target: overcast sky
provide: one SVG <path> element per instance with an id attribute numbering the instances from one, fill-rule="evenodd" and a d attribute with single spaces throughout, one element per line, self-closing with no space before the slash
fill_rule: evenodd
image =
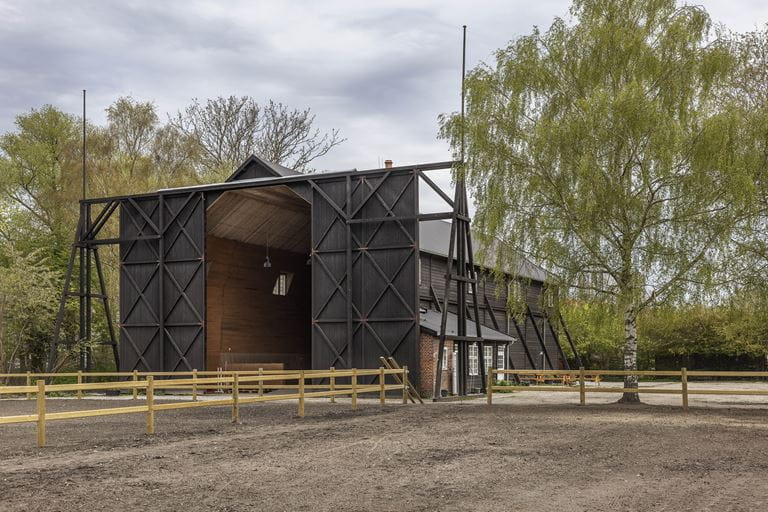
<path id="1" fill-rule="evenodd" d="M 555 16 L 567 15 L 568 0 L 481 1 L 389 1 L 381 3 L 325 0 L 312 2 L 262 1 L 0 1 L 0 132 L 12 129 L 15 114 L 49 103 L 71 113 L 81 112 L 81 89 L 88 89 L 88 118 L 103 123 L 105 108 L 121 94 L 155 102 L 162 115 L 182 108 L 192 97 L 205 98 L 223 95 L 250 95 L 260 101 L 275 99 L 296 108 L 310 107 L 316 114 L 320 129 L 338 128 L 348 140 L 316 165 L 322 169 L 372 168 L 387 158 L 401 164 L 451 159 L 446 143 L 436 140 L 438 114 L 458 109 L 460 80 L 461 24 L 468 24 L 468 66 L 489 60 L 493 51 L 537 25 L 547 27 Z M 706 6 L 714 20 L 736 30 L 749 30 L 768 21 L 768 2 L 760 0 L 708 0 L 697 2 Z"/>

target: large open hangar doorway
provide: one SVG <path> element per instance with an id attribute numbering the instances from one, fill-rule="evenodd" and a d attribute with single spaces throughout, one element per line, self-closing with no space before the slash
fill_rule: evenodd
<path id="1" fill-rule="evenodd" d="M 311 369 L 311 266 L 310 262 L 311 232 L 311 211 L 309 203 L 286 185 L 234 190 L 225 192 L 208 204 L 206 211 L 206 366 L 209 370 L 220 368 L 231 370 L 270 369 Z"/>

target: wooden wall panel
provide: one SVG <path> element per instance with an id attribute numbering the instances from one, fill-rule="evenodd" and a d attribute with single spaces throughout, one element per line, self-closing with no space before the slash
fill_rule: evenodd
<path id="1" fill-rule="evenodd" d="M 311 298 L 310 267 L 306 265 L 308 255 L 270 249 L 271 269 L 264 268 L 265 248 L 210 236 L 207 240 L 207 369 L 222 367 L 231 362 L 248 363 L 283 363 L 287 369 L 310 368 L 311 335 L 310 326 L 310 304 Z M 293 273 L 293 277 L 287 296 L 277 296 L 272 293 L 276 279 L 281 271 Z"/>
<path id="2" fill-rule="evenodd" d="M 497 283 L 490 275 L 481 275 L 481 281 L 478 285 L 481 324 L 493 328 L 493 324 L 484 302 L 483 293 L 485 292 L 494 311 L 500 330 L 516 338 L 520 337 L 507 316 L 507 289 L 505 285 Z M 427 253 L 420 253 L 420 273 L 421 281 L 419 285 L 421 307 L 433 307 L 430 285 L 443 303 L 445 276 L 447 265 L 447 258 Z M 527 303 L 534 314 L 548 354 L 556 370 L 563 367 L 557 346 L 545 322 L 538 314 L 542 311 L 543 299 L 543 283 L 526 279 L 519 279 L 521 290 L 525 294 Z M 541 356 L 542 348 L 530 319 L 519 322 L 525 338 L 509 348 L 515 367 L 519 369 L 530 369 L 531 365 L 526 356 L 522 343 L 526 344 L 537 368 L 541 368 Z M 452 285 L 449 297 L 450 304 L 449 311 L 456 312 L 456 288 Z M 471 295 L 468 294 L 468 301 L 471 316 Z M 545 364 L 549 369 L 549 364 Z"/>

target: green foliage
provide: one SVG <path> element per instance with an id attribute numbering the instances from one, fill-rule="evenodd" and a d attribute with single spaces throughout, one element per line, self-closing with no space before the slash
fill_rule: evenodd
<path id="1" fill-rule="evenodd" d="M 47 105 L 17 116 L 14 131 L 0 135 L 0 312 L 0 368 L 20 367 L 42 370 L 53 329 L 56 306 L 79 214 L 78 200 L 82 198 L 82 120 Z M 260 151 L 253 138 L 265 134 L 280 138 L 280 145 L 267 158 L 282 164 L 298 163 L 304 170 L 309 170 L 309 163 L 342 142 L 335 130 L 326 135 L 313 128 L 314 117 L 309 110 L 294 111 L 270 101 L 263 111 L 251 97 L 209 100 L 205 123 L 188 131 L 172 122 L 161 123 L 155 104 L 122 96 L 106 109 L 108 123 L 104 126 L 87 124 L 87 196 L 102 197 L 151 191 L 160 188 L 196 184 L 224 179 L 252 152 Z M 112 369 L 111 351 L 97 342 L 108 340 L 108 329 L 98 301 L 94 301 L 93 341 L 97 369 Z M 100 253 L 113 312 L 117 312 L 118 255 L 116 247 L 103 247 Z M 70 360 L 63 359 L 63 364 L 72 364 L 71 356 L 85 343 L 77 339 L 73 325 L 77 315 L 75 301 L 69 301 L 65 317 L 62 344 L 69 349 Z M 215 141 L 225 158 L 210 169 L 204 141 Z M 253 125 L 248 109 L 216 107 L 248 104 L 269 117 Z M 104 237 L 116 236 L 118 227 L 115 218 L 102 229 Z M 196 100 L 184 113 L 195 113 L 201 106 Z M 246 138 L 240 128 L 249 125 Z"/>
<path id="2" fill-rule="evenodd" d="M 710 297 L 726 278 L 724 260 L 733 253 L 732 235 L 736 226 L 750 216 L 757 169 L 740 139 L 748 133 L 749 111 L 728 95 L 731 74 L 738 68 L 739 56 L 727 39 L 711 32 L 711 19 L 702 7 L 678 4 L 673 0 L 576 0 L 571 7 L 571 20 L 556 19 L 547 31 L 536 30 L 497 52 L 494 66 L 483 65 L 471 71 L 467 80 L 467 113 L 465 122 L 456 114 L 441 117 L 441 135 L 450 141 L 457 155 L 466 139 L 466 165 L 457 171 L 466 175 L 477 202 L 475 225 L 482 245 L 493 252 L 497 266 L 514 269 L 520 254 L 546 267 L 560 286 L 583 300 L 608 301 L 623 316 L 624 366 L 636 366 L 636 317 L 646 308 Z M 608 357 L 604 349 L 595 347 L 602 357 Z"/>
<path id="3" fill-rule="evenodd" d="M 614 306 L 603 302 L 586 302 L 568 301 L 561 304 L 560 312 L 576 344 L 579 354 L 588 368 L 618 368 L 622 365 L 621 350 L 623 336 L 621 320 Z M 573 354 L 567 343 L 562 343 L 567 358 L 573 359 Z"/>
<path id="4" fill-rule="evenodd" d="M 657 360 L 670 357 L 701 356 L 728 358 L 738 356 L 761 357 L 768 355 L 768 328 L 764 320 L 768 311 L 768 296 L 751 293 L 746 293 L 728 304 L 712 305 L 661 306 L 647 309 L 641 314 L 638 336 L 638 367 L 642 369 L 655 369 Z M 602 369 L 614 369 L 621 366 L 622 358 L 623 332 L 621 316 L 614 306 L 606 303 L 569 301 L 562 305 L 561 312 L 586 367 Z M 567 358 L 573 358 L 570 347 L 564 346 Z"/>
<path id="5" fill-rule="evenodd" d="M 56 272 L 49 269 L 36 252 L 24 255 L 9 247 L 4 247 L 1 252 L 2 260 L 0 264 L 0 372 L 8 372 L 21 369 L 43 371 L 49 345 L 50 328 L 54 318 L 58 295 L 58 281 Z M 16 367 L 17 361 L 21 368 Z"/>
<path id="6" fill-rule="evenodd" d="M 505 387 L 510 387 L 516 385 L 514 381 L 508 380 L 499 380 L 501 381 L 497 381 L 493 384 L 496 386 Z M 500 390 L 496 390 L 493 392 L 498 393 L 512 393 L 513 391 L 514 390 L 506 389 L 502 389 Z"/>

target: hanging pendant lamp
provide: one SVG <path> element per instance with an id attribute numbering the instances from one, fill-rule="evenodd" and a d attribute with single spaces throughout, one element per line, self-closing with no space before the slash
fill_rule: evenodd
<path id="1" fill-rule="evenodd" d="M 263 265 L 264 268 L 271 268 L 272 265 L 269 256 L 269 241 L 267 241 L 266 250 L 266 257 L 264 262 Z"/>

